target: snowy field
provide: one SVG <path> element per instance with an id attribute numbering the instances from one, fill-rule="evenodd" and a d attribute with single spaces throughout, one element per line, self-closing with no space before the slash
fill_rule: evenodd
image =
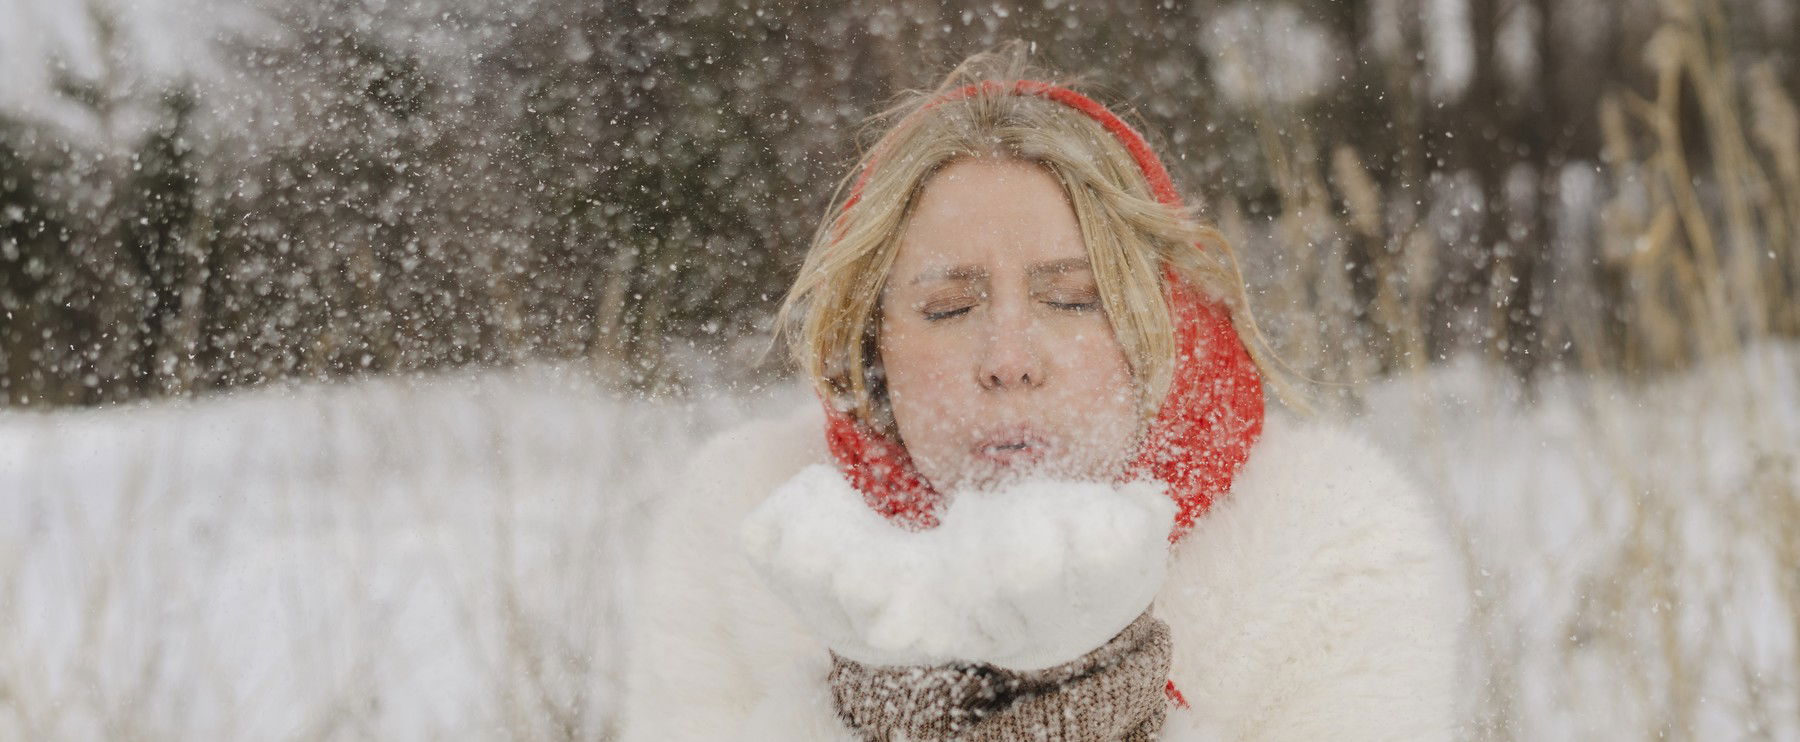
<path id="1" fill-rule="evenodd" d="M 658 482 L 669 480 L 686 449 L 707 431 L 755 413 L 778 398 L 617 401 L 578 376 L 542 369 L 518 374 L 266 390 L 202 403 L 0 417 L 0 739 L 307 740 L 321 739 L 587 738 L 605 735 L 618 676 L 619 592 L 630 580 L 629 559 Z"/>
<path id="2" fill-rule="evenodd" d="M 0 740 L 606 739 L 620 671 L 620 631 L 640 528 L 687 452 L 711 430 L 807 401 L 801 388 L 653 400 L 616 398 L 578 374 L 540 367 L 522 372 L 276 388 L 189 403 L 40 414 L 0 413 Z M 1467 738 L 1539 740 L 1800 738 L 1795 646 L 1800 630 L 1794 563 L 1800 552 L 1800 347 L 1769 347 L 1645 386 L 1576 379 L 1550 380 L 1531 401 L 1473 360 L 1371 385 L 1356 425 L 1374 433 L 1434 491 L 1467 547 L 1480 616 L 1469 666 Z"/>

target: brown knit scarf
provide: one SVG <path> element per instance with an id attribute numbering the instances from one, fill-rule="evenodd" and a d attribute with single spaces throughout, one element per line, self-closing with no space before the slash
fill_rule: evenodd
<path id="1" fill-rule="evenodd" d="M 964 740 L 972 742 L 1027 739 L 1072 742 L 1135 742 L 1155 739 L 1166 714 L 1165 687 L 1170 666 L 1171 645 L 1168 627 L 1146 612 L 1106 644 L 1070 662 L 1040 670 L 1020 672 L 977 663 L 934 666 L 870 667 L 832 654 L 831 686 L 839 717 L 864 740 Z"/>

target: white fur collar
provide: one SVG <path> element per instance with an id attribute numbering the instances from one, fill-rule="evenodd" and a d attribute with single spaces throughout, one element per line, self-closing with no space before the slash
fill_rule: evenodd
<path id="1" fill-rule="evenodd" d="M 911 532 L 889 522 L 866 505 L 862 495 L 830 466 L 815 463 L 788 480 L 746 518 L 740 533 L 747 556 L 761 577 L 829 647 L 851 660 L 874 665 L 932 665 L 955 661 L 981 662 L 1018 670 L 1039 669 L 1070 661 L 1103 644 L 1146 610 L 1162 584 L 1168 557 L 1168 534 L 1176 508 L 1159 483 L 1141 481 L 1114 487 L 1099 483 L 1043 480 L 1019 482 L 993 491 L 973 491 L 953 494 L 936 528 Z"/>
<path id="2" fill-rule="evenodd" d="M 1454 543 L 1431 503 L 1390 456 L 1357 433 L 1274 413 L 1232 486 L 1172 551 L 1153 615 L 1169 624 L 1172 638 L 1171 678 L 1191 707 L 1171 709 L 1162 739 L 1279 742 L 1328 738 L 1348 742 L 1455 740 L 1453 703 L 1462 685 L 1457 670 L 1466 588 Z M 828 461 L 819 406 L 812 402 L 782 420 L 761 420 L 724 432 L 705 447 L 657 506 L 640 569 L 626 573 L 633 583 L 621 740 L 737 740 L 797 742 L 855 739 L 836 718 L 828 680 L 830 661 L 819 635 L 759 574 L 737 541 L 746 518 L 808 465 Z M 890 530 L 845 484 L 835 505 Z M 802 532 L 786 517 L 774 519 L 782 536 Z M 824 469 L 815 495 L 832 491 Z M 847 552 L 858 538 L 839 533 Z"/>

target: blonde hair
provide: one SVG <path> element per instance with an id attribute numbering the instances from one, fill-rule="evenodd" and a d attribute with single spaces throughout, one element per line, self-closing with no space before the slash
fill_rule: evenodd
<path id="1" fill-rule="evenodd" d="M 1041 96 L 1013 94 L 1005 85 L 983 86 L 965 97 L 942 100 L 944 93 L 977 83 L 1053 79 L 1029 66 L 1022 43 L 978 54 L 960 63 L 935 89 L 905 91 L 898 103 L 870 118 L 867 128 L 885 132 L 840 183 L 796 279 L 778 311 L 776 327 L 788 337 L 790 352 L 823 398 L 877 430 L 892 433 L 892 420 L 876 349 L 880 319 L 879 302 L 915 201 L 935 173 L 957 160 L 983 156 L 1012 158 L 1040 165 L 1058 179 L 1077 218 L 1106 315 L 1136 380 L 1142 411 L 1153 415 L 1169 384 L 1175 361 L 1173 322 L 1162 271 L 1167 264 L 1204 293 L 1227 304 L 1243 338 L 1246 323 L 1255 333 L 1241 276 L 1230 243 L 1191 206 L 1177 210 L 1158 201 L 1141 169 L 1120 140 L 1083 112 Z M 853 202 L 847 186 L 866 170 L 867 176 Z M 1245 342 L 1260 370 L 1266 367 L 1255 345 Z"/>

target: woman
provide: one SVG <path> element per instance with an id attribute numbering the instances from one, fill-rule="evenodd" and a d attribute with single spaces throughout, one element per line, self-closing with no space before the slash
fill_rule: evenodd
<path id="1" fill-rule="evenodd" d="M 1379 451 L 1343 430 L 1264 412 L 1263 374 L 1238 327 L 1252 328 L 1228 243 L 1184 208 L 1163 167 L 1136 132 L 1095 101 L 1027 73 L 1018 53 L 970 58 L 933 91 L 915 95 L 888 113 L 891 124 L 857 169 L 854 185 L 821 227 L 781 313 L 796 355 L 824 403 L 723 434 L 705 446 L 651 533 L 638 588 L 623 715 L 624 739 L 1431 740 L 1452 736 L 1458 642 L 1465 609 L 1461 569 L 1445 531 L 1415 487 Z"/>

